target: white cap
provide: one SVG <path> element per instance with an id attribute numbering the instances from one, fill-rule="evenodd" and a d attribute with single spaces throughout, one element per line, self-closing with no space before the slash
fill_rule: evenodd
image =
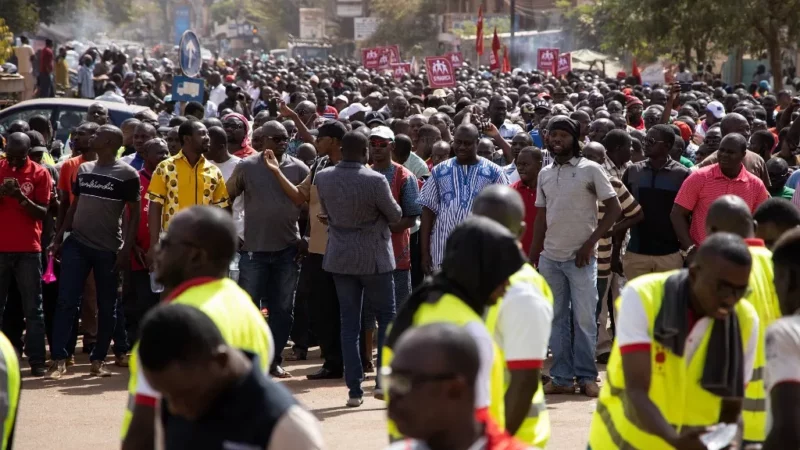
<path id="1" fill-rule="evenodd" d="M 717 119 L 721 119 L 725 114 L 725 110 L 723 104 L 718 101 L 713 101 L 709 103 L 706 108 L 706 111 L 710 113 Z"/>
<path id="2" fill-rule="evenodd" d="M 371 130 L 370 134 L 370 138 L 376 137 L 392 141 L 394 141 L 395 137 L 394 132 L 389 128 L 385 126 L 377 126 Z"/>
<path id="3" fill-rule="evenodd" d="M 336 101 L 342 101 L 346 103 L 349 103 L 349 99 L 344 95 L 340 95 L 335 98 Z"/>
<path id="4" fill-rule="evenodd" d="M 371 108 L 362 104 L 358 102 L 356 102 L 344 108 L 339 114 L 339 118 L 346 119 L 355 114 L 361 112 L 366 112 L 371 111 Z"/>

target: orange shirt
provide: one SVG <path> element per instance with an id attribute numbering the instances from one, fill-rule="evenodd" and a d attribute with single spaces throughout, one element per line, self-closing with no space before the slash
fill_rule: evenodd
<path id="1" fill-rule="evenodd" d="M 72 191 L 72 186 L 76 179 L 79 166 L 86 161 L 83 155 L 79 155 L 79 156 L 68 159 L 70 160 L 65 161 L 61 168 L 57 189 L 68 192 L 70 201 L 70 203 L 74 202 L 74 195 Z"/>

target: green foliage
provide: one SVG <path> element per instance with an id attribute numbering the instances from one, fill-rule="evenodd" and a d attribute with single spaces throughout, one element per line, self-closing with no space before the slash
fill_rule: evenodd
<path id="1" fill-rule="evenodd" d="M 400 47 L 402 59 L 409 59 L 409 55 L 420 56 L 437 54 L 439 31 L 435 15 L 439 12 L 436 0 L 408 0 L 400 3 L 395 0 L 374 0 L 371 4 L 372 11 L 382 20 L 373 36 L 364 43 L 365 46 L 395 44 Z"/>
<path id="2" fill-rule="evenodd" d="M 3 0 L 3 6 L 0 10 L 0 19 L 3 19 L 5 23 L 11 32 L 17 34 L 26 31 L 34 30 L 39 22 L 39 7 L 35 2 L 31 2 L 24 0 Z"/>
<path id="3" fill-rule="evenodd" d="M 13 35 L 10 30 L 10 29 L 5 23 L 4 19 L 0 18 L 0 64 L 2 64 L 12 55 L 13 49 Z"/>

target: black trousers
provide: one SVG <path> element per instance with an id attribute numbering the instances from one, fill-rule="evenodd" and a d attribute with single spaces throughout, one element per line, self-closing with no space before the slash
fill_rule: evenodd
<path id="1" fill-rule="evenodd" d="M 421 250 L 420 231 L 417 232 L 410 235 L 410 247 L 411 269 L 411 276 L 412 290 L 421 284 L 424 278 L 424 274 L 421 265 Z"/>
<path id="2" fill-rule="evenodd" d="M 131 349 L 138 339 L 139 327 L 143 317 L 150 309 L 159 303 L 160 299 L 160 294 L 152 292 L 150 286 L 150 276 L 148 270 L 140 270 L 134 271 L 130 270 L 124 272 L 123 279 L 123 306 L 125 314 L 125 325 L 129 347 Z"/>
<path id="3" fill-rule="evenodd" d="M 305 259 L 300 273 L 296 297 L 296 303 L 303 303 L 307 306 L 311 327 L 319 341 L 324 362 L 323 367 L 334 372 L 343 372 L 343 363 L 341 350 L 340 331 L 341 324 L 338 299 L 332 275 L 322 269 L 323 255 L 311 253 Z"/>

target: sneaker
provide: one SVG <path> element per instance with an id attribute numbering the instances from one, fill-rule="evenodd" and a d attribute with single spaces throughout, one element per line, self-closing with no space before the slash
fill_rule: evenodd
<path id="1" fill-rule="evenodd" d="M 587 382 L 580 386 L 581 393 L 591 398 L 597 398 L 600 392 L 600 388 L 596 382 Z"/>
<path id="2" fill-rule="evenodd" d="M 125 354 L 121 354 L 119 355 L 115 355 L 115 360 L 114 364 L 119 367 L 129 367 L 129 357 Z"/>
<path id="3" fill-rule="evenodd" d="M 74 366 L 75 364 L 75 359 L 74 355 L 70 355 L 72 356 L 68 356 L 65 361 L 67 367 Z"/>
<path id="4" fill-rule="evenodd" d="M 60 379 L 66 372 L 66 364 L 65 360 L 55 360 L 51 365 L 48 372 L 47 376 L 51 379 L 56 380 Z"/>
<path id="5" fill-rule="evenodd" d="M 573 385 L 565 386 L 554 384 L 552 380 L 543 386 L 543 390 L 546 395 L 561 394 L 575 394 L 575 389 Z"/>
<path id="6" fill-rule="evenodd" d="M 31 365 L 31 375 L 35 377 L 41 377 L 45 376 L 48 372 L 48 368 L 44 364 L 40 363 L 38 364 Z"/>
<path id="7" fill-rule="evenodd" d="M 375 398 L 379 400 L 384 400 L 384 392 L 382 388 L 375 388 L 373 393 L 374 397 Z"/>
<path id="8" fill-rule="evenodd" d="M 105 366 L 105 362 L 101 361 L 93 361 L 91 364 L 90 375 L 101 377 L 109 377 L 114 374 L 108 370 Z"/>
<path id="9" fill-rule="evenodd" d="M 360 397 L 357 398 L 349 398 L 346 404 L 347 407 L 358 407 L 362 405 L 364 400 Z"/>

